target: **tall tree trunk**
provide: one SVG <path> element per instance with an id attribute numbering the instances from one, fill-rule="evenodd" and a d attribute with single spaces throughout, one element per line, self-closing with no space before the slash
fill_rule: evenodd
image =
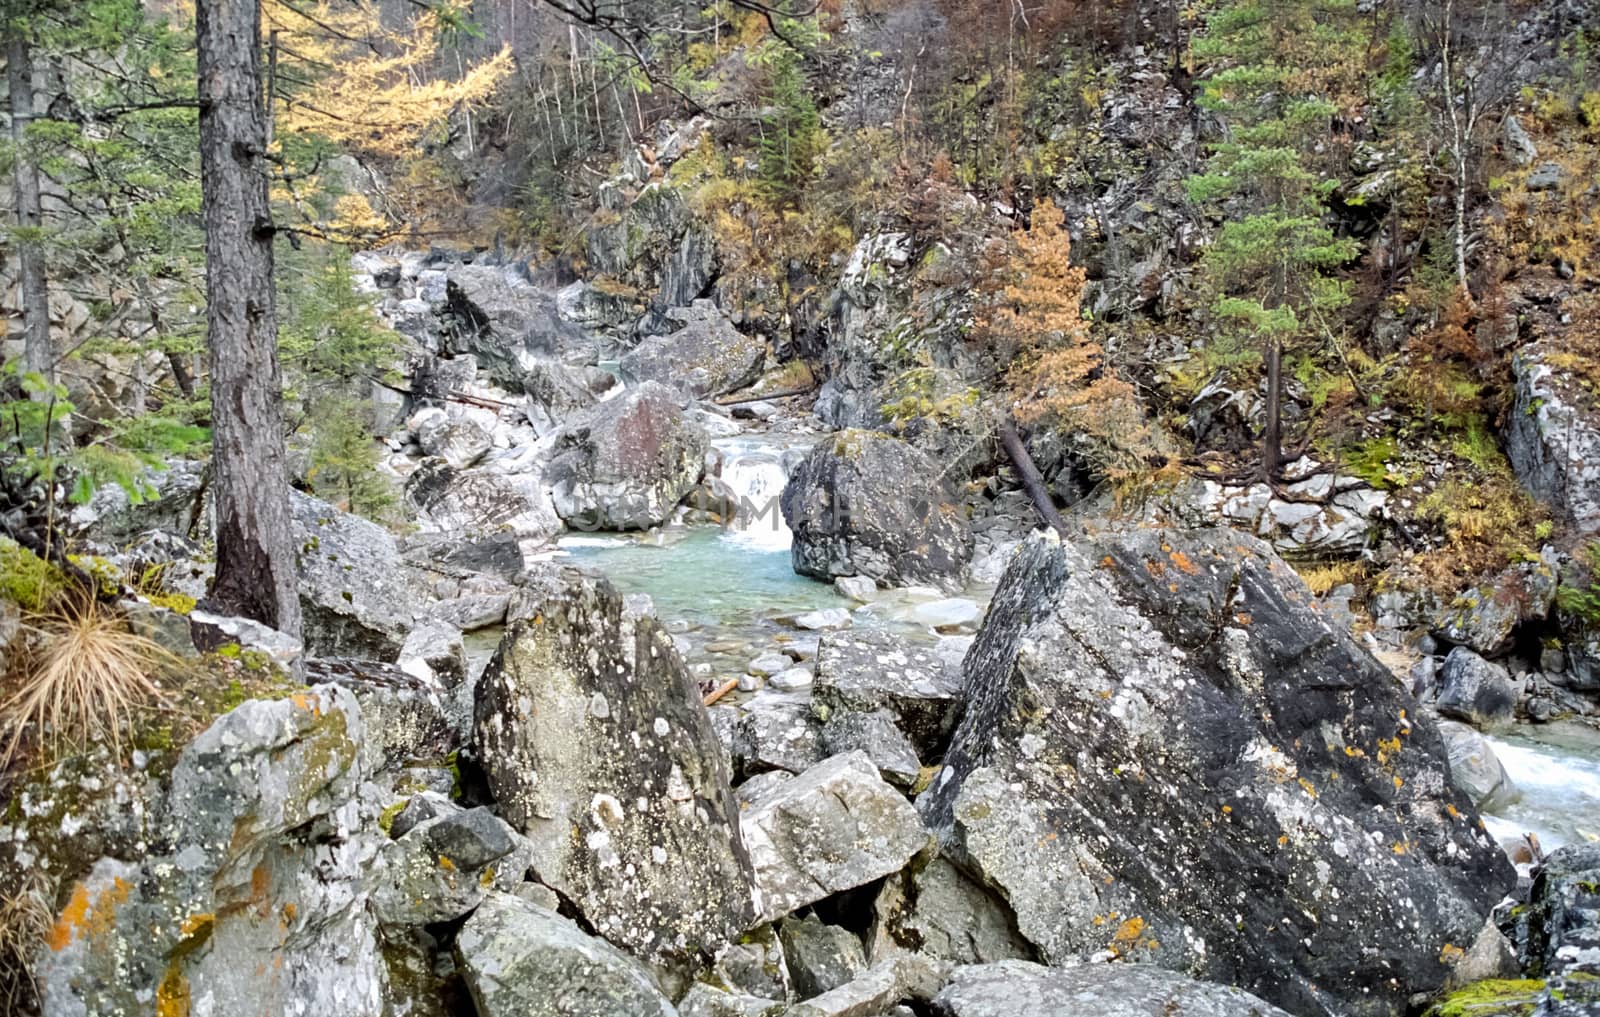
<path id="1" fill-rule="evenodd" d="M 301 627 L 287 476 L 280 377 L 276 354 L 273 239 L 265 155 L 266 124 L 260 57 L 260 0 L 199 0 L 197 11 L 202 201 L 205 232 L 208 343 L 211 393 L 217 558 L 211 608 L 250 617 L 297 637 Z"/>
<path id="2" fill-rule="evenodd" d="M 1265 425 L 1262 440 L 1262 478 L 1269 483 L 1276 479 L 1281 458 L 1282 356 L 1282 344 L 1277 340 L 1272 340 L 1267 351 L 1267 390 L 1265 412 Z"/>
<path id="3" fill-rule="evenodd" d="M 25 140 L 26 129 L 35 115 L 31 53 L 26 27 L 8 17 L 5 27 L 10 105 L 11 136 L 17 157 L 13 173 L 14 197 L 18 232 L 12 236 L 20 265 L 20 284 L 24 326 L 24 363 L 27 371 L 38 373 L 53 382 L 53 357 L 49 329 L 49 295 L 43 246 L 40 236 L 42 221 L 40 182 L 37 164 L 29 155 Z"/>

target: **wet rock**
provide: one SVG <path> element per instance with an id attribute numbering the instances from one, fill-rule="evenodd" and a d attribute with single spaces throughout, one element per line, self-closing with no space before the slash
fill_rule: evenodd
<path id="1" fill-rule="evenodd" d="M 300 576 L 299 584 L 307 652 L 313 655 L 357 655 L 383 660 L 392 659 L 398 652 L 415 617 L 416 608 L 397 545 L 391 535 L 378 525 L 299 492 L 291 492 L 292 523 Z"/>
<path id="2" fill-rule="evenodd" d="M 667 972 L 689 972 L 751 923 L 750 868 L 737 834 L 736 808 L 720 749 L 694 682 L 654 616 L 626 616 L 621 595 L 607 583 L 563 569 L 551 575 L 521 603 L 477 689 L 475 731 L 481 765 L 502 815 L 534 843 L 533 867 L 540 881 L 562 894 L 595 932 Z"/>
<path id="3" fill-rule="evenodd" d="M 1514 722 L 1514 713 L 1519 694 L 1505 668 L 1485 660 L 1465 647 L 1456 647 L 1445 659 L 1440 672 L 1440 686 L 1435 706 L 1442 715 L 1467 722 L 1482 730 L 1494 730 L 1508 726 Z"/>
<path id="4" fill-rule="evenodd" d="M 1446 745 L 1453 783 L 1468 795 L 1478 809 L 1493 812 L 1520 799 L 1520 793 L 1485 738 L 1469 725 L 1442 719 L 1438 727 Z"/>
<path id="5" fill-rule="evenodd" d="M 927 834 L 910 803 L 880 778 L 876 768 L 864 753 L 852 752 L 823 761 L 795 778 L 778 785 L 751 804 L 741 817 L 741 830 L 753 864 L 763 920 L 775 918 L 843 890 L 863 885 L 898 869 L 930 843 Z"/>
<path id="6" fill-rule="evenodd" d="M 1015 917 L 1007 907 L 944 858 L 933 858 L 925 867 L 889 877 L 874 903 L 874 929 L 870 940 L 874 957 L 886 950 L 909 950 L 939 961 L 961 965 L 988 963 L 1009 959 L 1032 960 L 1036 953 L 1015 930 Z"/>
<path id="7" fill-rule="evenodd" d="M 1563 513 L 1581 534 L 1600 531 L 1600 422 L 1570 377 L 1556 372 L 1546 361 L 1547 348 L 1537 344 L 1520 351 L 1513 359 L 1515 404 L 1509 414 L 1506 441 L 1507 455 L 1524 487 Z"/>
<path id="8" fill-rule="evenodd" d="M 872 600 L 877 593 L 877 584 L 871 577 L 863 576 L 839 576 L 834 579 L 834 587 L 841 594 L 859 602 L 866 602 Z"/>
<path id="9" fill-rule="evenodd" d="M 1386 669 L 1309 607 L 1311 596 L 1289 567 L 1260 541 L 1232 531 L 1139 529 L 1073 549 L 1048 534 L 1030 537 L 1007 572 L 966 661 L 967 706 L 938 775 L 917 803 L 951 858 L 1000 894 L 1017 916 L 1018 930 L 1050 964 L 1094 957 L 1144 961 L 1240 986 L 1295 1011 L 1384 1016 L 1444 984 L 1443 948 L 1465 951 L 1514 875 L 1465 796 L 1450 786 L 1444 742 Z"/>
<path id="10" fill-rule="evenodd" d="M 456 953 L 478 1014 L 488 1017 L 676 1017 L 676 1010 L 639 964 L 603 940 L 585 934 L 577 925 L 552 911 L 502 892 L 490 894 L 462 927 L 456 942 Z"/>
<path id="11" fill-rule="evenodd" d="M 688 306 L 668 309 L 665 314 L 673 329 L 669 334 L 648 336 L 634 349 L 620 359 L 620 369 L 631 381 L 654 381 L 673 386 L 699 399 L 730 393 L 750 385 L 760 377 L 766 354 L 764 343 L 740 333 L 725 313 L 710 300 L 698 299 Z"/>
<path id="12" fill-rule="evenodd" d="M 1284 1011 L 1236 988 L 1206 983 L 1147 964 L 1080 965 L 1052 969 L 1018 960 L 958 968 L 950 984 L 934 1000 L 935 1011 L 943 1017 L 1059 1017 L 1066 1014 L 1092 1014 L 1101 1017 L 1168 1017 L 1180 1013 L 1186 1017 L 1290 1017 Z"/>
<path id="13" fill-rule="evenodd" d="M 561 434 L 546 476 L 558 515 L 572 527 L 582 529 L 627 530 L 650 528 L 667 520 L 680 501 L 692 491 L 701 474 L 708 442 L 704 432 L 685 419 L 673 392 L 660 383 L 646 382 L 603 404 L 569 425 Z"/>
<path id="14" fill-rule="evenodd" d="M 814 712 L 825 721 L 840 712 L 871 713 L 882 710 L 890 714 L 922 758 L 936 758 L 954 725 L 962 688 L 959 661 L 953 670 L 933 651 L 881 630 L 865 629 L 823 636 L 817 652 L 812 700 Z"/>
<path id="15" fill-rule="evenodd" d="M 954 588 L 959 586 L 972 555 L 973 541 L 964 514 L 942 483 L 939 466 L 908 443 L 874 431 L 844 431 L 818 444 L 796 468 L 780 499 L 784 518 L 795 534 L 791 552 L 795 572 L 830 582 L 840 576 L 866 576 L 888 586 L 924 583 Z"/>
<path id="16" fill-rule="evenodd" d="M 828 608 L 802 613 L 794 618 L 795 627 L 805 630 L 814 631 L 849 628 L 852 624 L 851 614 L 845 608 Z"/>
<path id="17" fill-rule="evenodd" d="M 1526 926 L 1522 960 L 1531 972 L 1543 976 L 1568 976 L 1576 974 L 1600 976 L 1600 844 L 1588 843 L 1565 846 L 1551 853 L 1536 874 L 1528 912 L 1523 916 Z"/>
<path id="18" fill-rule="evenodd" d="M 864 970 L 867 965 L 861 942 L 855 934 L 839 926 L 826 924 L 814 918 L 804 919 L 784 918 L 776 925 L 795 993 L 802 999 L 812 998 L 849 982 Z"/>

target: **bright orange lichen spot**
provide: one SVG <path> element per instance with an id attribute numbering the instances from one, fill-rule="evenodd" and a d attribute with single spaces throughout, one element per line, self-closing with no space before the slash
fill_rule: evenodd
<path id="1" fill-rule="evenodd" d="M 1452 818 L 1457 819 L 1461 819 L 1461 814 L 1457 808 L 1452 804 L 1446 802 L 1445 809 L 1448 815 Z"/>
<path id="2" fill-rule="evenodd" d="M 448 856 L 440 855 L 438 861 L 440 867 L 446 871 L 453 871 L 457 868 L 455 864 Z"/>
<path id="3" fill-rule="evenodd" d="M 1145 564 L 1145 569 L 1153 579 L 1161 579 L 1165 574 L 1165 567 L 1160 561 L 1147 561 Z"/>
<path id="4" fill-rule="evenodd" d="M 293 923 L 297 916 L 297 908 L 295 904 L 291 902 L 287 902 L 282 905 L 281 912 L 283 922 L 287 925 Z"/>
<path id="5" fill-rule="evenodd" d="M 1404 842 L 1397 842 L 1392 846 L 1392 850 L 1395 855 L 1404 855 L 1408 852 L 1409 848 L 1408 844 Z"/>
<path id="6" fill-rule="evenodd" d="M 1187 555 L 1180 551 L 1177 551 L 1170 554 L 1170 558 L 1174 566 L 1186 574 L 1192 576 L 1198 574 L 1200 570 Z"/>
<path id="7" fill-rule="evenodd" d="M 251 901 L 256 902 L 263 901 L 270 893 L 270 874 L 265 866 L 256 866 L 251 873 Z"/>
<path id="8" fill-rule="evenodd" d="M 49 946 L 56 953 L 64 949 L 71 943 L 76 929 L 85 924 L 90 904 L 87 887 L 80 881 L 74 887 L 71 897 L 54 924 L 48 939 Z"/>
<path id="9" fill-rule="evenodd" d="M 1439 959 L 1441 963 L 1453 966 L 1465 957 L 1465 950 L 1447 942 L 1441 949 Z"/>
<path id="10" fill-rule="evenodd" d="M 1393 784 L 1396 789 L 1402 788 L 1404 783 L 1401 777 L 1395 776 L 1393 779 Z"/>
<path id="11" fill-rule="evenodd" d="M 1138 916 L 1132 916 L 1121 923 L 1113 937 L 1113 944 L 1130 945 L 1135 944 L 1143 933 L 1145 926 L 1144 920 Z"/>
<path id="12" fill-rule="evenodd" d="M 167 970 L 157 990 L 156 1005 L 156 1017 L 189 1017 L 191 1005 L 191 995 L 189 983 L 177 964 L 173 963 Z"/>
<path id="13" fill-rule="evenodd" d="M 186 939 L 210 927 L 214 922 L 214 914 L 207 912 L 192 914 L 184 919 L 180 926 L 180 936 Z"/>
<path id="14" fill-rule="evenodd" d="M 1222 805 L 1222 812 L 1225 814 L 1229 814 L 1233 811 L 1231 806 L 1227 805 Z"/>

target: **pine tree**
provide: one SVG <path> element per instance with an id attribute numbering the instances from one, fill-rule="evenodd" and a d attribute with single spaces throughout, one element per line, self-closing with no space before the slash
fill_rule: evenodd
<path id="1" fill-rule="evenodd" d="M 1201 259 L 1205 277 L 1216 296 L 1211 307 L 1227 338 L 1254 347 L 1266 364 L 1268 387 L 1261 469 L 1267 480 L 1276 476 L 1281 450 L 1282 356 L 1287 346 L 1308 341 L 1322 319 L 1349 303 L 1348 287 L 1331 273 L 1356 255 L 1355 242 L 1337 237 L 1327 223 L 1327 200 L 1338 180 L 1317 164 L 1318 149 L 1331 150 L 1330 129 L 1340 109 L 1341 85 L 1350 78 L 1357 39 L 1348 30 L 1356 5 L 1349 0 L 1224 0 L 1193 44 L 1195 55 L 1212 66 L 1203 81 L 1200 105 L 1224 119 L 1228 138 L 1214 146 L 1205 172 L 1189 180 L 1190 197 L 1228 217 Z"/>

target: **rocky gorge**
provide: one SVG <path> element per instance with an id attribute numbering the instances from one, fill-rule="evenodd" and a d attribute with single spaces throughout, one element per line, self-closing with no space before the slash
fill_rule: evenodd
<path id="1" fill-rule="evenodd" d="M 1130 519 L 1082 514 L 1082 537 L 1033 531 L 1015 499 L 975 505 L 914 442 L 872 429 L 830 431 L 775 379 L 732 326 L 701 305 L 663 339 L 673 371 L 610 355 L 622 339 L 567 310 L 586 301 L 491 260 L 374 254 L 357 259 L 414 348 L 405 398 L 392 400 L 387 461 L 417 519 L 403 538 L 304 494 L 294 499 L 306 633 L 303 649 L 248 621 L 138 604 L 134 623 L 204 669 L 233 675 L 231 699 L 186 736 L 141 734 L 128 770 L 107 750 L 63 761 L 14 785 L 0 838 L 9 869 L 65 877 L 31 964 L 43 1014 L 867 1015 L 872 1014 L 1413 1014 L 1455 991 L 1491 1000 L 1470 1013 L 1586 1014 L 1599 998 L 1591 817 L 1515 858 L 1496 836 L 1529 831 L 1491 817 L 1520 796 L 1494 750 L 1542 695 L 1584 715 L 1583 685 L 1510 672 L 1521 630 L 1550 611 L 1550 563 L 1527 566 L 1512 606 L 1442 605 L 1430 624 L 1438 654 L 1395 674 L 1404 621 L 1352 636 L 1333 596 L 1315 597 L 1283 558 L 1310 542 L 1342 539 L 1334 512 L 1370 512 L 1358 485 L 1335 477 L 1322 515 L 1279 526 L 1271 498 L 1209 487 Z M 136 505 L 105 490 L 73 522 L 107 558 L 160 565 L 166 590 L 203 593 L 204 471 L 178 466 L 157 475 L 158 496 Z M 729 412 L 707 396 L 750 394 Z"/>

